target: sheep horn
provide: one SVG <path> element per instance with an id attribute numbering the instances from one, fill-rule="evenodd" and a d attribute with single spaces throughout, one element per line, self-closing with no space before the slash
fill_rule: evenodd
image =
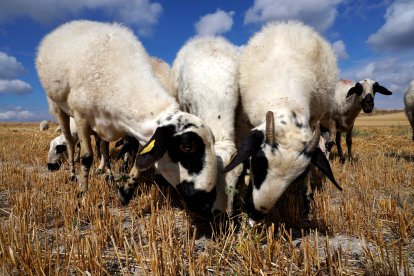
<path id="1" fill-rule="evenodd" d="M 310 152 L 312 151 L 318 146 L 321 134 L 320 126 L 318 122 L 315 126 L 315 129 L 313 137 L 311 141 L 309 141 L 305 148 L 306 152 Z"/>
<path id="2" fill-rule="evenodd" d="M 274 116 L 272 111 L 268 111 L 266 115 L 266 143 L 270 145 L 274 145 Z"/>

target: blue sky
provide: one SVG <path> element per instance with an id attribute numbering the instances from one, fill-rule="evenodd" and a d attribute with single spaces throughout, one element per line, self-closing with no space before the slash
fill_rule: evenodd
<path id="1" fill-rule="evenodd" d="M 274 20 L 299 19 L 312 26 L 331 42 L 337 55 L 341 78 L 351 79 L 355 81 L 367 78 L 374 79 L 394 93 L 392 96 L 376 95 L 376 108 L 385 109 L 403 109 L 403 93 L 414 76 L 414 0 L 383 1 L 353 0 L 230 0 L 226 1 L 212 0 L 169 0 L 0 0 L 0 121 L 37 121 L 45 119 L 53 119 L 49 113 L 45 94 L 39 82 L 34 65 L 37 46 L 44 35 L 63 23 L 75 19 L 86 19 L 111 22 L 121 22 L 133 29 L 150 55 L 159 57 L 171 64 L 181 46 L 190 38 L 196 35 L 216 34 L 224 36 L 236 45 L 242 46 L 247 43 L 248 39 L 266 23 Z"/>

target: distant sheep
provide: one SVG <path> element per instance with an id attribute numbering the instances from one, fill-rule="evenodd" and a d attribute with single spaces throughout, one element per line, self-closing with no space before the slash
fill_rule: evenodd
<path id="1" fill-rule="evenodd" d="M 62 164 L 67 157 L 67 145 L 66 140 L 63 134 L 61 134 L 55 138 L 51 141 L 49 146 L 47 166 L 50 171 L 55 171 L 59 169 L 61 164 Z M 77 144 L 79 140 L 77 132 L 76 125 L 73 119 L 74 118 L 70 118 L 70 130 L 72 138 L 75 144 Z"/>
<path id="2" fill-rule="evenodd" d="M 366 113 L 372 112 L 374 105 L 374 99 L 376 92 L 385 95 L 391 95 L 392 93 L 386 88 L 380 85 L 375 80 L 366 79 L 355 83 L 355 82 L 348 80 L 339 80 L 336 85 L 334 102 L 330 113 L 328 113 L 321 119 L 321 126 L 329 130 L 330 136 L 328 144 L 328 150 L 330 151 L 334 143 L 333 139 L 336 134 L 335 142 L 341 162 L 345 161 L 341 145 L 341 132 L 346 132 L 346 142 L 348 149 L 348 156 L 351 161 L 352 157 L 352 132 L 355 120 L 362 110 Z"/>
<path id="3" fill-rule="evenodd" d="M 58 170 L 63 162 L 68 158 L 67 153 L 67 143 L 63 133 L 52 140 L 49 145 L 48 158 L 47 165 L 49 171 L 54 171 Z M 100 163 L 96 171 L 97 174 L 102 174 L 105 166 L 108 166 L 109 160 L 109 156 L 101 155 L 101 147 L 108 147 L 109 145 L 98 137 L 94 131 L 93 133 L 95 140 L 95 148 L 97 155 L 100 159 Z M 74 120 L 71 116 L 70 121 L 70 131 L 74 142 L 77 146 L 77 156 L 75 162 L 80 162 L 80 145 L 76 125 Z M 107 179 L 113 179 L 112 173 L 109 167 L 107 167 Z M 108 149 L 105 150 L 109 153 Z"/>
<path id="4" fill-rule="evenodd" d="M 287 187 L 299 177 L 303 176 L 311 162 L 327 175 L 332 182 L 337 185 L 327 159 L 318 146 L 320 138 L 320 131 L 318 122 L 329 109 L 332 104 L 337 73 L 336 59 L 331 47 L 322 37 L 309 27 L 295 21 L 270 23 L 251 38 L 243 50 L 240 63 L 240 87 L 243 109 L 254 127 L 244 141 L 238 148 L 237 154 L 224 171 L 229 171 L 239 164 L 250 158 L 251 170 L 250 182 L 245 202 L 247 211 L 250 217 L 255 220 L 260 219 L 266 214 L 270 212 Z"/>
<path id="5" fill-rule="evenodd" d="M 49 129 L 49 121 L 45 120 L 44 120 L 40 122 L 39 126 L 39 130 L 41 131 L 45 131 Z"/>
<path id="6" fill-rule="evenodd" d="M 225 213 L 227 211 L 229 215 L 232 211 L 233 196 L 241 169 L 232 171 L 226 174 L 223 173 L 223 168 L 229 164 L 231 158 L 236 151 L 235 142 L 235 113 L 239 98 L 239 76 L 238 67 L 240 54 L 238 48 L 222 37 L 197 37 L 187 41 L 177 54 L 172 67 L 172 79 L 177 91 L 178 101 L 182 110 L 195 115 L 207 122 L 215 137 L 214 147 L 218 162 L 217 167 L 218 171 L 216 188 L 217 198 L 213 207 L 213 212 Z"/>
<path id="7" fill-rule="evenodd" d="M 90 134 L 94 129 L 104 141 L 115 141 L 127 135 L 131 135 L 144 145 L 143 149 L 137 156 L 134 168 L 130 171 L 130 178 L 126 187 L 121 187 L 119 191 L 120 198 L 125 204 L 131 198 L 139 170 L 149 169 L 155 162 L 159 171 L 180 193 L 193 210 L 201 214 L 210 214 L 214 198 L 217 171 L 213 135 L 207 124 L 196 116 L 180 111 L 177 101 L 168 94 L 154 74 L 150 58 L 141 44 L 129 29 L 117 24 L 110 24 L 87 21 L 73 21 L 59 27 L 43 39 L 39 47 L 36 63 L 38 74 L 47 96 L 51 113 L 55 115 L 62 129 L 68 144 L 68 153 L 71 169 L 71 177 L 75 178 L 75 169 L 73 161 L 74 145 L 69 126 L 69 116 L 74 117 L 81 142 L 81 160 L 80 193 L 88 190 L 88 176 L 93 157 L 90 139 Z"/>
<path id="8" fill-rule="evenodd" d="M 413 134 L 412 139 L 414 142 L 414 80 L 412 80 L 407 88 L 404 96 L 405 112 L 406 115 L 411 125 Z"/>

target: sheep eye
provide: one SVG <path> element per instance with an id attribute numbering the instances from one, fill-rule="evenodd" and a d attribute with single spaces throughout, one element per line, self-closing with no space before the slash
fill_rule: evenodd
<path id="1" fill-rule="evenodd" d="M 194 141 L 191 141 L 191 142 L 180 144 L 179 148 L 180 150 L 181 151 L 185 153 L 194 153 L 196 150 L 196 145 Z"/>

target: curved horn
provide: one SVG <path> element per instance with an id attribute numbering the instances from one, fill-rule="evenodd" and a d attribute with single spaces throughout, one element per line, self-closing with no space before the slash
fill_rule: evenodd
<path id="1" fill-rule="evenodd" d="M 266 143 L 270 145 L 274 145 L 274 116 L 272 111 L 268 111 L 266 115 Z"/>
<path id="2" fill-rule="evenodd" d="M 315 126 L 314 136 L 313 136 L 312 140 L 307 143 L 305 150 L 306 152 L 310 152 L 312 151 L 318 146 L 321 134 L 320 126 L 318 122 Z"/>

